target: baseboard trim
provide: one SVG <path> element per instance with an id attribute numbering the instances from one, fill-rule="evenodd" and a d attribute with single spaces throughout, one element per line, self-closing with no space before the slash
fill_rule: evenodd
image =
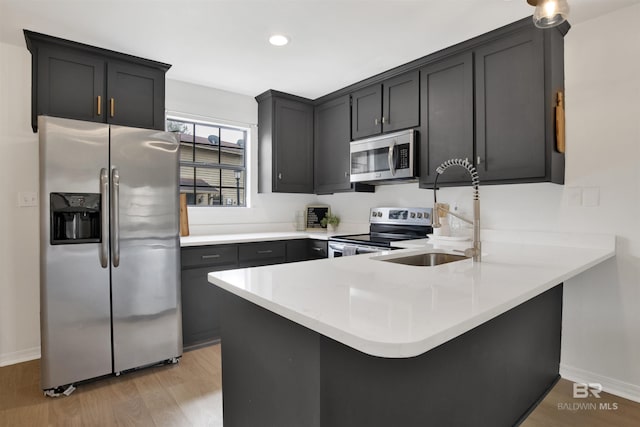
<path id="1" fill-rule="evenodd" d="M 603 391 L 620 397 L 640 403 L 640 386 L 597 374 L 578 368 L 562 364 L 560 366 L 560 373 L 562 377 L 573 382 L 586 383 L 599 383 L 603 386 Z"/>
<path id="2" fill-rule="evenodd" d="M 39 346 L 35 347 L 10 353 L 0 354 L 0 367 L 2 367 L 32 360 L 39 359 L 41 356 L 41 350 Z"/>

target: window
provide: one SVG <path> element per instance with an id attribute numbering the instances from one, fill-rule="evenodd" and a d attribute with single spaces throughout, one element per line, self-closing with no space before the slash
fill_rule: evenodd
<path id="1" fill-rule="evenodd" d="M 198 206 L 246 206 L 246 153 L 247 129 L 209 123 L 196 122 L 180 118 L 169 117 L 166 124 L 167 130 L 178 134 L 180 142 L 180 192 L 187 195 L 187 204 Z"/>

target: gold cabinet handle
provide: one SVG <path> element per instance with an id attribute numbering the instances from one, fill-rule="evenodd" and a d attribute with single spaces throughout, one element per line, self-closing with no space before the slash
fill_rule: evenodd
<path id="1" fill-rule="evenodd" d="M 113 118 L 115 114 L 115 102 L 114 98 L 110 98 L 110 117 L 112 117 Z"/>
<path id="2" fill-rule="evenodd" d="M 97 97 L 97 116 L 101 116 L 102 112 L 101 111 L 102 102 L 101 101 L 101 97 L 99 94 Z"/>
<path id="3" fill-rule="evenodd" d="M 563 153 L 565 152 L 566 145 L 565 132 L 565 116 L 564 99 L 563 92 L 559 91 L 557 94 L 557 102 L 555 110 L 556 128 L 556 148 L 558 152 Z"/>

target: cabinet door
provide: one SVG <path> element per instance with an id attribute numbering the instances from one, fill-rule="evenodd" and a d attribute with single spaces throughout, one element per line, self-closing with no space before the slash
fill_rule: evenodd
<path id="1" fill-rule="evenodd" d="M 532 29 L 514 34 L 483 46 L 475 51 L 476 141 L 476 164 L 481 182 L 506 180 L 511 181 L 541 178 L 545 176 L 545 113 L 544 96 L 545 92 L 544 69 L 543 31 Z"/>
<path id="2" fill-rule="evenodd" d="M 419 125 L 419 72 L 416 70 L 388 80 L 384 82 L 382 127 L 384 132 L 387 132 L 415 127 Z"/>
<path id="3" fill-rule="evenodd" d="M 165 126 L 164 119 L 164 99 L 165 95 L 164 78 L 164 71 L 136 64 L 129 64 L 117 61 L 109 61 L 107 76 L 107 103 L 108 113 L 107 118 L 109 123 L 127 126 L 164 130 Z"/>
<path id="4" fill-rule="evenodd" d="M 346 95 L 324 103 L 315 107 L 314 134 L 314 182 L 316 194 L 323 194 L 351 190 L 350 175 L 350 97 Z"/>
<path id="5" fill-rule="evenodd" d="M 286 262 L 292 262 L 305 261 L 309 259 L 308 254 L 308 241 L 311 239 L 297 239 L 286 241 Z"/>
<path id="6" fill-rule="evenodd" d="M 382 131 L 382 86 L 379 84 L 367 87 L 351 94 L 352 100 L 352 128 L 351 135 L 352 139 L 357 139 L 381 133 Z"/>
<path id="7" fill-rule="evenodd" d="M 105 122 L 105 61 L 96 56 L 57 48 L 53 46 L 42 46 L 38 48 L 37 77 L 37 115 L 45 115 L 96 122 Z M 37 125 L 33 123 L 35 131 Z"/>
<path id="8" fill-rule="evenodd" d="M 313 193 L 313 106 L 304 103 L 282 98 L 274 98 L 274 132 L 273 177 L 273 192 L 307 193 Z"/>
<path id="9" fill-rule="evenodd" d="M 420 188 L 432 188 L 436 175 L 435 169 L 444 161 L 452 158 L 473 159 L 473 54 L 469 52 L 437 62 L 420 70 L 421 125 L 420 130 Z M 468 172 L 461 168 L 450 168 L 438 179 L 438 183 L 468 182 L 470 178 Z"/>
<path id="10" fill-rule="evenodd" d="M 207 276 L 209 272 L 222 270 L 226 268 L 234 268 L 231 266 L 225 267 L 204 267 L 182 270 L 181 275 L 182 324 L 183 332 L 183 344 L 185 351 L 195 346 L 216 340 L 220 338 L 220 289 L 208 282 Z"/>

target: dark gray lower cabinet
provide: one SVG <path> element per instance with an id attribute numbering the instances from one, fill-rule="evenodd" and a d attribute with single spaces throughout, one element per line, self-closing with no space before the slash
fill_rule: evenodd
<path id="1" fill-rule="evenodd" d="M 286 242 L 286 262 L 293 262 L 304 261 L 309 259 L 309 239 L 298 239 L 294 240 L 290 240 Z"/>
<path id="2" fill-rule="evenodd" d="M 296 239 L 292 240 L 188 247 L 181 248 L 181 267 L 183 345 L 185 350 L 193 349 L 216 342 L 220 339 L 220 297 L 221 289 L 209 283 L 207 275 L 211 272 L 248 267 L 327 258 L 327 241 L 308 239 Z"/>
<path id="3" fill-rule="evenodd" d="M 328 258 L 328 241 L 321 240 L 307 239 L 307 260 L 318 259 Z"/>
<path id="4" fill-rule="evenodd" d="M 192 349 L 212 342 L 219 339 L 220 335 L 220 289 L 211 285 L 207 279 L 207 274 L 212 271 L 220 271 L 221 267 L 202 267 L 193 269 L 183 269 L 181 273 L 182 291 L 182 321 L 184 350 Z"/>
<path id="5" fill-rule="evenodd" d="M 241 244 L 239 247 L 239 267 L 242 268 L 252 267 L 282 263 L 286 262 L 286 256 L 285 241 L 267 241 L 269 242 L 247 243 Z"/>
<path id="6" fill-rule="evenodd" d="M 196 348 L 218 340 L 220 336 L 220 290 L 208 282 L 207 276 L 209 272 L 238 268 L 238 245 L 232 244 L 230 245 L 217 245 L 197 247 L 186 247 L 181 249 L 181 285 L 183 344 L 185 350 Z"/>
<path id="7" fill-rule="evenodd" d="M 538 404 L 559 378 L 562 314 L 562 285 L 559 285 L 423 354 L 408 358 L 375 357 L 356 350 L 230 293 L 222 290 L 222 382 L 225 426 L 344 427 L 510 426 L 519 425 Z"/>

